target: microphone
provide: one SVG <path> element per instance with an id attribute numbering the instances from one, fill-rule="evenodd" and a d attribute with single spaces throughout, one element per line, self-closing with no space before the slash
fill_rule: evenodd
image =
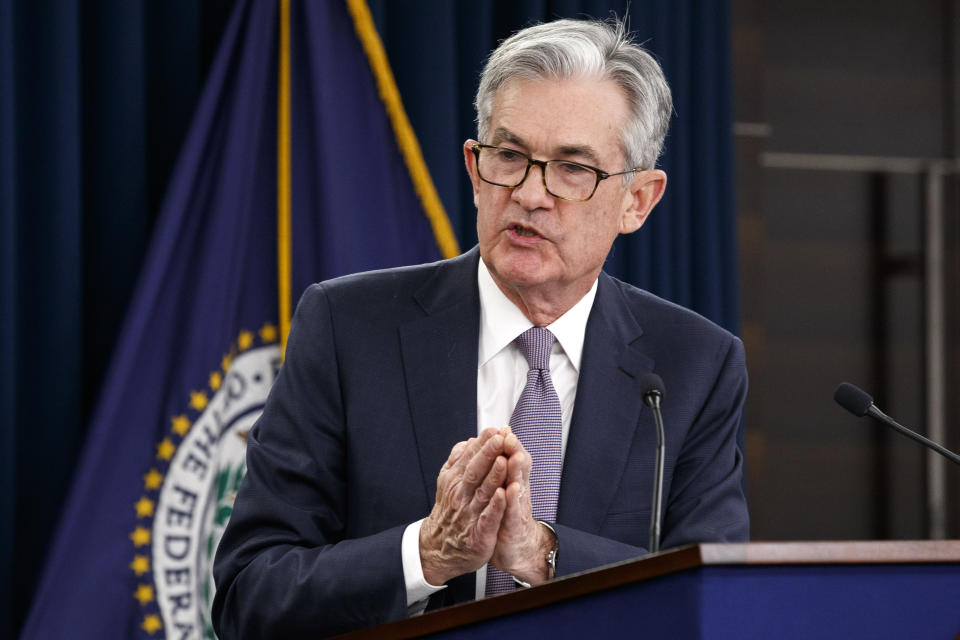
<path id="1" fill-rule="evenodd" d="M 842 382 L 837 388 L 834 395 L 835 401 L 842 407 L 858 417 L 869 415 L 879 420 L 893 429 L 935 451 L 955 463 L 960 464 L 960 456 L 923 436 L 899 424 L 876 407 L 871 396 L 853 384 Z"/>
<path id="2" fill-rule="evenodd" d="M 653 553 L 659 551 L 661 528 L 661 507 L 662 499 L 665 449 L 664 442 L 664 430 L 660 404 L 664 396 L 664 387 L 662 379 L 656 374 L 650 372 L 641 377 L 639 381 L 639 386 L 644 403 L 651 408 L 656 426 L 657 438 L 657 446 L 654 473 L 654 481 L 652 495 L 649 550 Z"/>

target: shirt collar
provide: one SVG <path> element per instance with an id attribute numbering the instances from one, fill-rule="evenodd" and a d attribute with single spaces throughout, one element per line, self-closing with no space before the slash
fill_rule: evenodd
<path id="1" fill-rule="evenodd" d="M 478 269 L 478 279 L 481 315 L 480 339 L 478 359 L 480 367 L 507 346 L 519 335 L 533 326 L 519 308 L 509 300 L 495 283 L 481 257 Z M 555 337 L 574 367 L 579 372 L 583 348 L 586 325 L 596 294 L 598 285 L 596 279 L 589 291 L 569 310 L 547 327 Z"/>

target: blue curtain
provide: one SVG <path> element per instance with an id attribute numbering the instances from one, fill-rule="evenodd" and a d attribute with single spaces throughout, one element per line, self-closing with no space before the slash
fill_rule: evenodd
<path id="1" fill-rule="evenodd" d="M 48 534 L 58 515 L 59 497 L 69 477 L 79 437 L 77 426 L 82 407 L 82 336 L 76 329 L 82 326 L 82 269 L 81 171 L 79 74 L 75 58 L 79 48 L 76 8 L 51 12 L 42 20 L 45 8 L 42 3 L 3 8 L 3 75 L 0 86 L 4 109 L 1 139 L 3 162 L 3 334 L 4 444 L 2 460 L 4 486 L 0 490 L 10 509 L 0 515 L 4 528 L 0 549 L 4 555 L 4 572 L 13 578 L 12 601 L 3 604 L 22 614 L 31 582 L 21 579 L 34 574 L 42 559 L 43 548 L 30 542 Z"/>
<path id="2" fill-rule="evenodd" d="M 0 0 L 0 421 L 0 637 L 15 637 L 27 610 L 83 441 L 87 422 L 130 297 L 159 204 L 202 83 L 232 3 L 179 0 L 160 2 L 33 0 Z"/>
<path id="3" fill-rule="evenodd" d="M 12 41 L 13 32 L 10 5 L 4 1 L 0 6 L 0 594 L 12 594 L 14 587 L 13 557 L 16 501 L 15 490 L 16 469 L 13 465 L 16 451 L 15 393 L 14 384 L 18 351 L 16 345 L 17 325 L 14 316 L 17 277 L 15 253 L 16 220 L 13 212 L 16 199 L 14 168 L 15 164 L 15 141 L 8 137 L 14 133 Z M 13 595 L 0 599 L 0 634 L 7 635 L 12 631 Z"/>
<path id="4" fill-rule="evenodd" d="M 0 630 L 0 637 L 14 637 L 25 615 L 85 432 L 85 427 L 130 297 L 168 178 L 233 1 L 59 0 L 0 0 L 0 421 L 0 595 Z M 620 1 L 528 1 L 368 0 L 430 170 L 464 249 L 475 244 L 475 214 L 460 151 L 463 140 L 475 136 L 472 99 L 485 56 L 503 38 L 522 26 L 558 17 L 629 15 L 632 28 L 661 61 L 674 92 L 676 113 L 661 165 L 669 175 L 666 197 L 641 232 L 617 241 L 607 271 L 696 310 L 734 331 L 739 325 L 732 164 L 729 7 L 727 2 L 644 0 Z"/>

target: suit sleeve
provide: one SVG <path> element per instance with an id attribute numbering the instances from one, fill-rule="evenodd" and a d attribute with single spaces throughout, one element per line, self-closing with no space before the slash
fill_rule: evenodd
<path id="1" fill-rule="evenodd" d="M 746 541 L 749 536 L 749 517 L 742 485 L 743 471 L 743 458 L 738 442 L 738 435 L 747 389 L 747 377 L 743 346 L 738 338 L 730 336 L 711 390 L 681 445 L 670 483 L 669 495 L 664 497 L 661 550 L 692 543 Z M 642 556 L 648 553 L 646 546 L 636 546 L 559 524 L 555 525 L 560 549 L 557 561 L 557 576 L 567 575 Z"/>
<path id="2" fill-rule="evenodd" d="M 741 542 L 749 539 L 749 517 L 743 489 L 743 456 L 738 440 L 748 383 L 742 341 L 732 336 L 727 353 L 711 393 L 688 433 L 675 465 L 667 509 L 664 514 L 662 549 L 698 542 Z"/>
<path id="3" fill-rule="evenodd" d="M 320 637 L 405 617 L 407 610 L 401 556 L 402 526 L 346 540 L 346 433 L 331 312 L 321 285 L 315 285 L 306 292 L 297 307 L 283 365 L 262 414 L 248 437 L 247 471 L 216 557 L 214 572 L 217 589 L 213 606 L 213 618 L 219 638 L 273 638 Z"/>

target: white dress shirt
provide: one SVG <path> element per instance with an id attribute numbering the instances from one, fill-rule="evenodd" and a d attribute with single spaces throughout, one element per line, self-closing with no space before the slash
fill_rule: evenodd
<path id="1" fill-rule="evenodd" d="M 533 325 L 516 305 L 507 298 L 493 280 L 482 258 L 479 262 L 478 277 L 481 316 L 480 321 L 477 382 L 477 433 L 488 427 L 500 428 L 507 425 L 526 382 L 529 365 L 513 340 Z M 556 338 L 550 357 L 551 378 L 560 401 L 562 414 L 562 436 L 561 451 L 565 453 L 576 393 L 587 320 L 596 295 L 597 285 L 596 280 L 586 295 L 568 311 L 547 327 Z M 402 557 L 408 604 L 411 615 L 422 612 L 429 596 L 446 587 L 431 585 L 424 580 L 419 553 L 420 520 L 406 527 L 402 541 Z M 486 581 L 486 566 L 477 571 L 476 598 L 484 597 Z"/>

